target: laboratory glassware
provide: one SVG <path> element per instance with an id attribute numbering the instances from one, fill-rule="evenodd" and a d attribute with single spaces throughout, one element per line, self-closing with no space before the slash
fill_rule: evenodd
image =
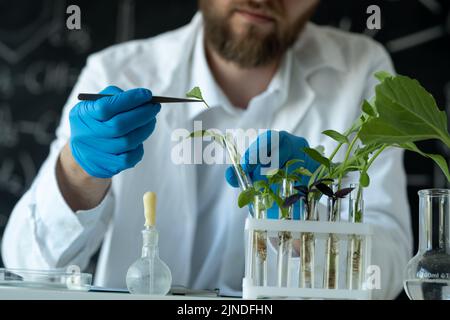
<path id="1" fill-rule="evenodd" d="M 364 300 L 371 299 L 373 293 L 372 289 L 376 289 L 370 277 L 370 274 L 363 273 L 365 285 L 358 290 L 350 290 L 345 286 L 335 289 L 330 289 L 324 288 L 318 283 L 321 279 L 324 272 L 325 267 L 324 263 L 318 263 L 317 257 L 321 256 L 325 256 L 325 243 L 329 234 L 335 234 L 343 239 L 347 239 L 351 235 L 359 235 L 363 237 L 363 270 L 367 270 L 371 264 L 371 248 L 373 232 L 373 225 L 365 223 L 350 223 L 346 221 L 337 222 L 321 221 L 306 221 L 278 219 L 256 219 L 252 217 L 248 217 L 245 224 L 246 240 L 245 276 L 243 280 L 243 296 L 245 299 L 270 298 L 289 298 L 336 299 L 360 299 Z M 314 288 L 304 288 L 300 286 L 296 286 L 296 281 L 287 284 L 287 286 L 278 286 L 276 282 L 276 277 L 272 278 L 269 273 L 268 285 L 255 285 L 255 281 L 249 265 L 253 259 L 254 247 L 251 242 L 252 237 L 250 235 L 257 231 L 266 230 L 270 241 L 273 235 L 275 239 L 280 232 L 288 232 L 292 234 L 292 238 L 294 243 L 298 240 L 300 234 L 311 233 L 314 235 L 316 244 L 315 248 L 316 260 L 315 271 L 316 280 Z M 268 270 L 276 270 L 277 266 L 277 256 L 270 254 L 270 246 L 267 260 Z M 291 265 L 292 271 L 298 267 L 299 259 L 291 259 Z M 277 248 L 275 240 L 273 242 Z"/>
<path id="2" fill-rule="evenodd" d="M 280 287 L 287 287 L 290 282 L 289 276 L 290 270 L 290 265 L 292 253 L 292 236 L 291 232 L 287 231 L 282 231 L 278 233 L 277 269 L 277 285 Z M 280 187 L 279 194 L 280 197 L 283 202 L 287 198 L 293 195 L 293 183 L 287 179 L 283 179 Z M 293 210 L 294 204 L 286 208 L 279 208 L 279 219 L 288 220 L 292 220 L 293 214 Z"/>
<path id="3" fill-rule="evenodd" d="M 160 259 L 159 255 L 158 246 L 159 234 L 155 226 L 156 218 L 156 195 L 152 192 L 146 192 L 143 197 L 145 212 L 145 227 L 142 231 L 143 241 L 142 253 L 141 258 L 134 262 L 129 268 L 126 277 L 126 283 L 130 293 L 135 294 L 161 295 L 165 295 L 170 291 L 172 279 L 171 272 L 167 265 Z"/>
<path id="4" fill-rule="evenodd" d="M 339 281 L 339 235 L 332 233 L 330 233 L 326 242 L 326 253 L 324 281 L 324 288 L 329 289 L 337 289 Z M 339 222 L 341 215 L 341 198 L 333 197 L 328 197 L 327 214 L 327 218 L 329 222 Z M 332 186 L 334 192 L 339 188 L 336 184 Z"/>
<path id="5" fill-rule="evenodd" d="M 251 254 L 252 258 L 251 262 L 252 274 L 254 281 L 254 286 L 267 286 L 267 249 L 268 241 L 267 231 L 263 230 L 260 230 L 252 232 L 252 250 Z M 267 219 L 267 208 L 265 200 L 261 195 L 256 195 L 254 201 L 254 210 L 256 219 Z"/>
<path id="6" fill-rule="evenodd" d="M 360 235 L 353 235 L 348 236 L 347 271 L 347 288 L 353 290 L 358 290 L 361 288 L 363 275 L 363 237 Z M 352 184 L 349 186 L 353 189 L 349 196 L 349 212 L 348 219 L 350 223 L 363 223 L 364 211 L 363 188 L 358 184 Z"/>
<path id="7" fill-rule="evenodd" d="M 315 237 L 314 233 L 310 232 L 304 232 L 300 234 L 300 256 L 299 279 L 299 283 L 301 288 L 313 288 L 315 281 L 314 273 L 315 267 Z M 318 204 L 319 200 L 314 198 L 314 196 L 310 196 L 310 199 L 300 199 L 300 208 L 301 212 L 300 216 L 301 220 L 306 221 L 318 221 Z"/>
<path id="8" fill-rule="evenodd" d="M 0 268 L 0 286 L 5 286 L 31 288 L 43 289 L 64 290 L 87 291 L 91 289 L 92 281 L 92 274 L 86 273 L 81 273 L 77 266 L 69 266 L 64 269 L 37 270 L 29 269 Z"/>
<path id="9" fill-rule="evenodd" d="M 426 189 L 418 192 L 419 198 L 419 246 L 417 254 L 409 261 L 405 270 L 404 287 L 409 298 L 413 300 L 450 300 L 450 189 Z"/>
<path id="10" fill-rule="evenodd" d="M 232 166 L 237 178 L 239 186 L 241 191 L 245 191 L 254 186 L 248 174 L 245 172 L 240 163 L 241 159 L 240 153 L 238 151 L 234 142 L 234 138 L 230 135 L 225 135 L 223 139 L 224 146 L 228 154 L 231 161 Z M 255 217 L 255 212 L 253 205 L 249 203 L 248 209 L 251 216 Z"/>

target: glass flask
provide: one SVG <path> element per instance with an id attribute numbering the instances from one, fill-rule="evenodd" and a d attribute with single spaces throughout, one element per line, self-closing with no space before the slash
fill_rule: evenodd
<path id="1" fill-rule="evenodd" d="M 142 231 L 143 241 L 142 256 L 129 267 L 126 277 L 126 281 L 128 289 L 132 294 L 165 295 L 170 291 L 172 279 L 170 270 L 166 264 L 159 258 L 158 245 L 158 231 L 153 227 L 148 227 Z"/>
<path id="2" fill-rule="evenodd" d="M 418 252 L 409 262 L 406 268 L 404 282 L 405 291 L 410 299 L 415 300 L 450 300 L 450 190 L 446 189 L 429 189 L 419 191 L 419 247 Z"/>
<path id="3" fill-rule="evenodd" d="M 143 241 L 142 253 L 141 258 L 134 262 L 129 268 L 126 277 L 126 283 L 129 291 L 133 294 L 166 295 L 169 291 L 171 287 L 172 278 L 170 270 L 166 264 L 159 258 L 159 250 L 158 248 L 159 234 L 156 228 L 156 194 L 153 192 L 146 192 L 143 197 L 145 223 L 142 231 Z"/>

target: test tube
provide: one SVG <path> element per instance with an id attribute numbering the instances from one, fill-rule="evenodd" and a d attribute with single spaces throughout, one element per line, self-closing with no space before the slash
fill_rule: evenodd
<path id="1" fill-rule="evenodd" d="M 315 278 L 314 279 L 315 259 L 315 237 L 314 233 L 310 232 L 304 232 L 300 234 L 301 243 L 300 252 L 299 284 L 301 288 L 314 288 Z M 302 211 L 301 219 L 305 221 L 318 221 L 318 201 L 312 197 L 310 199 L 302 200 L 300 207 Z"/>
<path id="2" fill-rule="evenodd" d="M 326 245 L 326 258 L 325 265 L 324 284 L 324 288 L 329 289 L 338 289 L 339 271 L 339 239 L 338 235 L 330 233 L 327 240 Z M 337 198 L 330 197 L 328 200 L 328 222 L 336 222 L 340 221 L 340 217 L 341 199 Z"/>
<path id="3" fill-rule="evenodd" d="M 288 287 L 290 280 L 289 278 L 290 262 L 292 254 L 292 236 L 291 232 L 285 231 L 280 231 L 278 234 L 279 241 L 278 241 L 277 264 L 277 269 L 278 273 L 277 280 L 277 285 L 280 287 Z M 280 196 L 282 200 L 284 200 L 293 194 L 293 184 L 285 178 L 282 182 L 280 190 Z M 286 216 L 283 216 L 283 212 L 281 208 L 279 210 L 279 219 L 291 220 L 292 218 L 293 205 L 285 209 Z"/>
<path id="4" fill-rule="evenodd" d="M 363 260 L 362 253 L 363 238 L 359 235 L 349 235 L 348 243 L 347 278 L 347 287 L 351 290 L 357 290 L 361 289 L 362 281 L 362 264 Z M 359 184 L 353 184 L 349 186 L 355 189 L 350 193 L 349 202 L 349 222 L 354 223 L 363 223 L 364 206 L 362 188 Z"/>
<path id="5" fill-rule="evenodd" d="M 244 191 L 252 187 L 253 185 L 251 180 L 247 173 L 243 169 L 240 163 L 240 157 L 239 153 L 236 148 L 236 147 L 232 142 L 225 138 L 223 141 L 226 149 L 229 156 L 241 190 Z M 251 203 L 248 207 L 250 215 L 253 217 L 255 217 L 254 209 Z"/>
<path id="6" fill-rule="evenodd" d="M 254 286 L 267 286 L 267 231 L 263 230 L 253 231 L 253 240 L 252 244 L 253 248 L 252 253 L 252 277 L 254 280 Z M 266 208 L 264 200 L 261 196 L 257 195 L 254 200 L 254 210 L 256 219 L 267 219 Z"/>

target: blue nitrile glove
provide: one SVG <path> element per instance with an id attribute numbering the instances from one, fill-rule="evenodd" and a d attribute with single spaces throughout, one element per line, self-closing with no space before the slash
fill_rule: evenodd
<path id="1" fill-rule="evenodd" d="M 241 160 L 243 170 L 248 173 L 252 181 L 268 180 L 261 172 L 261 168 L 267 168 L 272 166 L 272 162 L 264 163 L 269 159 L 260 159 L 260 156 L 274 159 L 278 156 L 279 161 L 277 167 L 282 168 L 289 160 L 296 159 L 304 160 L 304 162 L 295 163 L 289 167 L 289 172 L 296 169 L 301 166 L 313 172 L 319 167 L 318 163 L 303 152 L 302 149 L 310 146 L 304 138 L 293 135 L 285 131 L 278 132 L 270 130 L 260 135 L 259 135 L 256 141 L 252 143 L 245 153 Z M 225 175 L 227 182 L 234 187 L 239 187 L 238 181 L 232 166 L 227 168 Z M 268 218 L 274 219 L 278 219 L 278 208 L 276 204 L 267 212 Z M 299 219 L 299 201 L 294 206 L 294 219 Z M 303 176 L 300 184 L 306 185 L 308 181 L 309 177 Z M 272 138 L 273 134 L 278 134 L 278 141 Z"/>
<path id="2" fill-rule="evenodd" d="M 95 101 L 82 101 L 72 108 L 69 116 L 71 131 L 70 145 L 73 156 L 78 164 L 91 176 L 101 178 L 109 178 L 124 170 L 135 166 L 143 158 L 143 141 L 147 139 L 154 130 L 156 122 L 156 116 L 161 108 L 160 104 L 149 104 L 152 94 L 150 90 L 141 88 L 125 91 L 113 86 L 104 89 L 100 94 L 114 94 L 110 97 L 105 97 Z"/>

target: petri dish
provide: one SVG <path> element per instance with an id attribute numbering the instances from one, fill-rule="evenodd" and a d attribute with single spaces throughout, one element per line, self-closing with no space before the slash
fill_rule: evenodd
<path id="1" fill-rule="evenodd" d="M 66 269 L 38 270 L 22 269 L 4 268 L 0 268 L 0 286 L 20 287 L 27 288 L 45 289 L 52 290 L 64 290 L 89 291 L 92 285 L 92 274 L 76 272 L 70 272 Z"/>

